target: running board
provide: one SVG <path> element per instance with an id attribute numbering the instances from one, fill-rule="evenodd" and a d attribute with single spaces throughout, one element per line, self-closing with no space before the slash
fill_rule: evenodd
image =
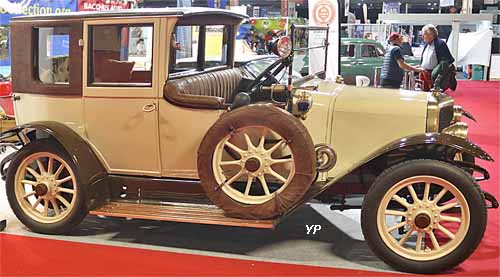
<path id="1" fill-rule="evenodd" d="M 257 228 L 270 229 L 274 229 L 279 220 L 257 220 L 233 218 L 224 215 L 224 211 L 213 205 L 202 205 L 192 204 L 186 205 L 174 203 L 167 205 L 120 202 L 109 202 L 96 210 L 90 211 L 89 214 L 99 216 L 103 216 L 129 218 L 179 222 L 218 225 Z"/>

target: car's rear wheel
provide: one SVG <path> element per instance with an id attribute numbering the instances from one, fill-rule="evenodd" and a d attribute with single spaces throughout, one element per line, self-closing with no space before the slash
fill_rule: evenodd
<path id="1" fill-rule="evenodd" d="M 209 198 L 229 215 L 234 217 L 259 219 L 276 217 L 289 209 L 303 196 L 314 180 L 316 175 L 316 164 L 314 146 L 310 137 L 302 123 L 286 112 L 272 106 L 259 105 L 240 108 L 223 116 L 207 133 L 200 147 L 198 154 L 198 168 L 201 182 Z"/>
<path id="2" fill-rule="evenodd" d="M 362 210 L 362 227 L 365 238 L 369 246 L 380 258 L 393 267 L 399 270 L 417 273 L 437 273 L 454 267 L 469 257 L 479 244 L 485 231 L 487 215 L 483 195 L 471 176 L 460 169 L 447 163 L 433 160 L 415 160 L 393 166 L 381 174 L 376 180 L 365 197 Z M 450 195 L 448 200 L 442 201 L 446 195 Z"/>
<path id="3" fill-rule="evenodd" d="M 11 208 L 20 221 L 33 231 L 43 233 L 56 234 L 65 233 L 82 221 L 86 214 L 84 192 L 80 184 L 76 167 L 69 156 L 55 142 L 48 140 L 43 140 L 30 143 L 22 148 L 13 158 L 7 171 L 6 186 L 7 195 Z"/>

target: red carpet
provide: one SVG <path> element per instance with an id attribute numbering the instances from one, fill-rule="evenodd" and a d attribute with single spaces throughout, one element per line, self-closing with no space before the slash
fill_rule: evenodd
<path id="1" fill-rule="evenodd" d="M 60 241 L 3 234 L 0 234 L 0 276 L 14 275 L 35 276 L 86 276 L 109 275 L 131 276 L 160 275 L 261 276 L 299 275 L 318 276 L 390 276 L 394 274 L 287 264 L 249 261 L 243 260 L 128 248 Z M 499 133 L 500 83 L 492 83 L 467 81 L 459 83 L 459 90 L 452 93 L 457 102 L 477 118 L 478 123 L 470 122 L 470 138 L 495 158 L 495 163 L 480 162 L 491 174 L 492 179 L 481 183 L 483 188 L 498 197 L 499 191 L 500 154 L 499 149 L 500 138 Z M 497 210 L 490 210 L 486 234 L 480 246 L 473 256 L 449 274 L 459 276 L 499 276 L 499 214 Z"/>
<path id="2" fill-rule="evenodd" d="M 479 183 L 484 190 L 488 191 L 500 199 L 499 189 L 500 167 L 500 131 L 499 127 L 500 113 L 500 82 L 466 81 L 459 81 L 457 92 L 449 92 L 455 99 L 457 104 L 473 114 L 478 122 L 476 123 L 467 119 L 463 120 L 469 124 L 469 136 L 470 140 L 479 145 L 495 159 L 494 163 L 479 160 L 478 163 L 489 171 L 492 179 Z M 490 209 L 488 215 L 488 224 L 484 238 L 477 251 L 465 262 L 460 267 L 456 269 L 456 274 L 471 276 L 500 276 L 500 249 L 499 240 L 500 234 L 498 209 L 494 210 Z"/>
<path id="3" fill-rule="evenodd" d="M 283 275 L 328 276 L 355 276 L 359 275 L 380 276 L 392 276 L 386 273 L 364 272 L 355 270 L 335 269 L 330 268 L 251 261 L 186 254 L 99 245 L 60 241 L 20 236 L 0 234 L 1 263 L 0 276 L 12 275 L 43 276 L 51 275 L 64 276 L 92 276 L 103 275 L 126 276 L 182 275 L 187 276 L 197 275 L 210 276 L 276 276 Z"/>

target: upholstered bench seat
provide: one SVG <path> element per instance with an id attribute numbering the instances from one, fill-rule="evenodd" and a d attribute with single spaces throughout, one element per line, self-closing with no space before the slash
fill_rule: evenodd
<path id="1" fill-rule="evenodd" d="M 236 68 L 209 72 L 168 81 L 164 88 L 164 98 L 171 103 L 177 105 L 191 108 L 214 109 L 225 109 L 232 101 L 232 99 L 242 79 L 241 71 Z"/>

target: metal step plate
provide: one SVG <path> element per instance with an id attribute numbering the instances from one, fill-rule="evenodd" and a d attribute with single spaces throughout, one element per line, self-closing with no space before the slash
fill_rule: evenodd
<path id="1" fill-rule="evenodd" d="M 110 202 L 96 210 L 90 211 L 90 215 L 143 219 L 180 222 L 219 225 L 245 227 L 269 229 L 274 229 L 279 220 L 252 220 L 226 217 L 223 211 L 215 206 L 211 205 L 181 204 L 150 204 L 119 202 Z"/>

